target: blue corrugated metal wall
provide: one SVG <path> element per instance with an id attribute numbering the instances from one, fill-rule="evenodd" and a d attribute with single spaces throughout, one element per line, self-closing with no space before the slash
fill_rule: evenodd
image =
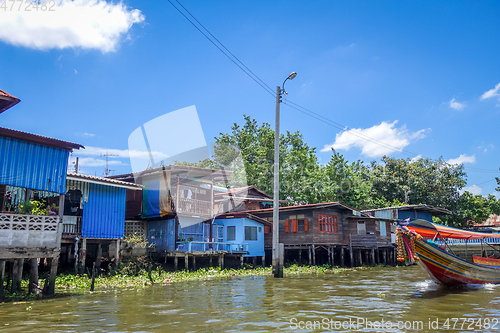
<path id="1" fill-rule="evenodd" d="M 124 234 L 126 193 L 126 189 L 116 187 L 97 184 L 89 184 L 89 193 L 88 202 L 84 203 L 82 223 L 82 237 L 89 238 L 113 238 L 111 239 L 123 238 Z"/>
<path id="2" fill-rule="evenodd" d="M 148 241 L 155 245 L 155 250 L 162 250 L 175 251 L 175 243 L 176 239 L 175 234 L 175 219 L 168 219 L 164 220 L 148 221 Z"/>
<path id="3" fill-rule="evenodd" d="M 63 194 L 66 193 L 66 176 L 69 151 L 65 150 L 41 145 L 10 138 L 0 137 L 0 184 L 9 185 L 36 190 L 54 192 Z"/>

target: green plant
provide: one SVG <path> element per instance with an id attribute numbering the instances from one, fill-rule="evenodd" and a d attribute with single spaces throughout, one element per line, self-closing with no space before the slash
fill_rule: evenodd
<path id="1" fill-rule="evenodd" d="M 58 209 L 58 208 L 54 203 L 50 206 L 48 206 L 45 202 L 41 201 L 33 200 L 27 200 L 25 201 L 19 205 L 19 211 L 21 214 L 38 215 L 48 215 L 55 214 Z"/>

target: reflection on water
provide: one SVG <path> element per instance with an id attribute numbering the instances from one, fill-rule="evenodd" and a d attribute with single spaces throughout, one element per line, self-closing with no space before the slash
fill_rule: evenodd
<path id="1" fill-rule="evenodd" d="M 61 294 L 55 299 L 28 303 L 0 305 L 0 328 L 2 332 L 188 332 L 264 332 L 287 331 L 297 328 L 297 332 L 318 332 L 330 329 L 345 332 L 361 331 L 370 332 L 390 331 L 395 332 L 417 331 L 422 332 L 453 331 L 453 320 L 450 327 L 443 327 L 447 318 L 487 319 L 500 318 L 500 287 L 495 285 L 473 286 L 451 290 L 442 288 L 430 281 L 418 266 L 402 268 L 376 268 L 333 274 L 295 276 L 277 280 L 271 277 L 237 277 L 227 280 L 214 280 L 199 282 L 188 282 L 169 285 L 160 285 L 139 290 L 123 290 L 80 296 L 67 296 Z M 483 325 L 462 330 L 479 332 L 500 331 L 500 324 L 493 329 L 487 329 Z M 422 322 L 422 326 L 404 327 L 405 322 Z M 429 327 L 429 322 L 437 320 L 439 325 L 438 329 Z M 373 326 L 383 320 L 388 325 L 383 328 Z M 373 324 L 369 328 L 368 321 Z"/>

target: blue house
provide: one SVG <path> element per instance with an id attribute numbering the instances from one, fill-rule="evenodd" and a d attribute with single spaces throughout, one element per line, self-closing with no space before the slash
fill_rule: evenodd
<path id="1" fill-rule="evenodd" d="M 231 246 L 231 251 L 237 251 L 237 247 L 242 245 L 239 244 L 245 244 L 247 254 L 242 255 L 245 257 L 265 257 L 264 244 L 264 227 L 269 227 L 272 223 L 264 219 L 248 213 L 234 213 L 218 216 L 213 223 L 213 233 L 216 238 L 216 242 L 236 244 Z"/>
<path id="2" fill-rule="evenodd" d="M 67 190 L 64 208 L 63 228 L 63 247 L 62 254 L 66 260 L 76 260 L 71 248 L 79 249 L 79 255 L 80 271 L 84 269 L 87 251 L 91 244 L 94 251 L 98 252 L 98 248 L 104 245 L 107 249 L 110 257 L 119 258 L 120 241 L 124 236 L 125 224 L 126 190 L 141 191 L 142 185 L 101 177 L 72 173 L 68 173 L 66 179 L 66 186 Z"/>

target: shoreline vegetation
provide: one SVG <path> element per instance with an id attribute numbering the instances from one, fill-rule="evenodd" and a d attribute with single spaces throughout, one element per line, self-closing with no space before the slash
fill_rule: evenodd
<path id="1" fill-rule="evenodd" d="M 75 294 L 83 294 L 104 292 L 108 290 L 128 288 L 144 288 L 153 285 L 167 285 L 180 282 L 189 281 L 201 281 L 226 279 L 243 276 L 272 276 L 272 271 L 271 267 L 248 267 L 236 269 L 221 269 L 220 267 L 202 268 L 195 271 L 164 271 L 160 266 L 153 270 L 142 269 L 136 274 L 124 274 L 120 271 L 111 272 L 107 274 L 95 278 L 94 291 L 90 291 L 93 279 L 86 274 L 79 275 L 69 274 L 61 274 L 56 277 L 56 295 L 66 292 L 72 292 Z M 341 268 L 334 266 L 327 265 L 317 266 L 299 266 L 295 264 L 284 268 L 284 276 L 290 276 L 304 274 L 320 274 L 331 273 L 335 274 L 345 272 L 366 269 L 370 266 L 365 266 L 349 268 Z M 13 302 L 27 301 L 50 298 L 39 294 L 28 294 L 28 280 L 22 280 L 21 286 L 23 291 L 12 295 L 7 291 L 5 291 L 5 298 L 2 304 Z M 42 278 L 38 284 L 43 285 L 44 281 Z"/>

